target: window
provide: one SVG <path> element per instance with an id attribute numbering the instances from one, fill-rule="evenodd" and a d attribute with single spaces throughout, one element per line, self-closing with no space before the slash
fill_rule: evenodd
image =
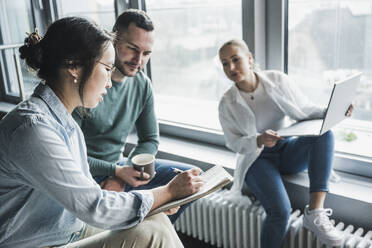
<path id="1" fill-rule="evenodd" d="M 107 30 L 111 32 L 115 19 L 115 15 L 114 0 L 78 0 L 80 1 L 72 0 L 60 0 L 57 2 L 58 10 L 58 15 L 60 18 L 68 16 L 81 16 L 95 21 L 99 25 L 100 25 Z"/>
<path id="2" fill-rule="evenodd" d="M 0 93 L 0 100 L 13 103 L 17 103 L 31 94 L 36 86 L 40 81 L 34 72 L 30 72 L 24 61 L 20 59 L 18 49 L 23 43 L 27 33 L 33 32 L 36 25 L 41 31 L 42 36 L 46 30 L 46 26 L 53 21 L 55 16 L 62 17 L 76 15 L 87 17 L 91 19 L 108 30 L 111 30 L 115 19 L 114 0 L 98 0 L 94 1 L 90 0 L 75 1 L 69 0 L 38 1 L 24 0 L 19 0 L 15 1 L 9 0 L 2 0 L 0 3 Z"/>
<path id="3" fill-rule="evenodd" d="M 221 129 L 219 124 L 217 110 L 218 100 L 231 84 L 222 71 L 217 54 L 219 46 L 225 41 L 232 38 L 242 38 L 243 29 L 247 42 L 254 41 L 253 48 L 256 58 L 262 69 L 281 69 L 286 56 L 288 73 L 314 101 L 326 104 L 329 97 L 333 81 L 355 71 L 363 71 L 363 78 L 358 90 L 359 94 L 355 102 L 356 109 L 352 118 L 342 122 L 336 130 L 336 150 L 340 153 L 354 154 L 370 161 L 372 156 L 372 68 L 372 0 L 351 1 L 343 0 L 317 0 L 313 1 L 295 0 L 240 1 L 207 0 L 203 1 L 189 0 L 176 1 L 170 0 L 84 0 L 80 1 L 69 0 L 34 1 L 28 0 L 1 0 L 0 8 L 0 100 L 15 103 L 20 102 L 23 85 L 24 96 L 30 95 L 39 80 L 25 68 L 24 61 L 19 61 L 18 47 L 22 44 L 26 32 L 32 32 L 35 26 L 45 29 L 46 24 L 58 17 L 78 15 L 92 19 L 110 31 L 115 20 L 115 6 L 121 10 L 129 6 L 141 8 L 145 3 L 147 11 L 155 23 L 156 33 L 155 47 L 150 61 L 151 77 L 154 85 L 157 107 L 157 115 L 161 122 L 171 126 L 172 132 L 177 134 L 194 128 L 201 132 L 191 134 L 202 139 L 218 136 L 216 144 L 222 144 Z M 22 78 L 18 76 L 17 61 L 20 65 Z M 283 32 L 283 27 L 288 27 L 288 32 Z M 284 22 L 287 17 L 288 26 Z M 283 44 L 283 40 L 289 41 Z"/>
<path id="4" fill-rule="evenodd" d="M 241 0 L 224 1 L 220 0 L 207 0 L 203 1 L 191 0 L 178 1 L 170 0 L 147 0 L 146 8 L 155 25 L 156 35 L 155 47 L 151 59 L 151 75 L 156 96 L 158 119 L 183 124 L 190 126 L 201 127 L 216 130 L 221 130 L 218 119 L 217 108 L 219 99 L 231 84 L 222 71 L 217 54 L 218 48 L 224 42 L 232 38 L 242 38 L 242 5 Z"/>
<path id="5" fill-rule="evenodd" d="M 34 24 L 31 15 L 31 2 L 26 0 L 20 1 L 5 0 L 0 2 L 1 44 L 3 45 L 0 51 L 0 60 L 1 72 L 4 90 L 4 98 L 13 101 L 17 101 L 21 95 L 21 92 L 19 86 L 23 86 L 26 94 L 30 94 L 37 83 L 35 77 L 26 68 L 24 63 L 20 63 L 18 48 L 23 42 L 27 32 L 31 33 L 34 29 Z M 22 85 L 22 78 L 19 78 L 17 72 L 17 63 L 20 67 L 21 73 L 23 77 L 23 83 Z M 21 80 L 20 84 L 18 80 Z"/>
<path id="6" fill-rule="evenodd" d="M 289 0 L 288 5 L 288 73 L 314 101 L 326 105 L 331 93 L 333 82 L 357 71 L 363 72 L 362 80 L 357 90 L 358 94 L 354 104 L 355 108 L 353 117 L 343 122 L 335 129 L 336 141 L 336 151 L 344 153 L 349 153 L 372 158 L 372 108 L 372 2 L 368 0 L 355 1 L 337 0 L 321 0 L 313 1 Z"/>

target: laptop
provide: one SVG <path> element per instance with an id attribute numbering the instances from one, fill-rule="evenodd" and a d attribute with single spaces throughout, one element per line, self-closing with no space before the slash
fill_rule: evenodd
<path id="1" fill-rule="evenodd" d="M 332 128 L 336 124 L 346 118 L 345 114 L 353 100 L 356 94 L 356 89 L 360 81 L 361 73 L 358 73 L 339 81 L 334 84 L 332 92 L 325 115 L 323 119 L 317 119 L 305 120 L 297 122 L 288 127 L 281 129 L 277 131 L 278 135 L 283 137 L 294 136 L 318 136 L 323 134 Z"/>

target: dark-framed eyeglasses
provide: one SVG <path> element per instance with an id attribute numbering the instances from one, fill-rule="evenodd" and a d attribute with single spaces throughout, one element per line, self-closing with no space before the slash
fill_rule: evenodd
<path id="1" fill-rule="evenodd" d="M 97 61 L 97 63 L 104 65 L 109 73 L 111 74 L 114 70 L 115 68 L 115 66 L 110 66 L 107 64 L 100 61 Z"/>

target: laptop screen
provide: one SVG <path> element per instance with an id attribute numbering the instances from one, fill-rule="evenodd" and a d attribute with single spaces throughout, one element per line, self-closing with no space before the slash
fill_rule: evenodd
<path id="1" fill-rule="evenodd" d="M 356 90 L 358 85 L 360 81 L 361 73 L 358 73 L 335 83 L 330 99 L 324 121 L 322 126 L 321 135 L 329 130 L 335 125 L 347 117 L 345 115 L 356 94 Z"/>

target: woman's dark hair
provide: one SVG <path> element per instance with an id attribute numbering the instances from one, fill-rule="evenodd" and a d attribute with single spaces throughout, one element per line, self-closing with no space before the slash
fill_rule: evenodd
<path id="1" fill-rule="evenodd" d="M 31 68 L 36 71 L 38 76 L 45 81 L 52 89 L 59 86 L 54 84 L 59 75 L 59 69 L 64 68 L 73 68 L 80 67 L 82 71 L 79 88 L 79 96 L 83 102 L 83 90 L 87 80 L 90 76 L 93 70 L 96 61 L 100 59 L 104 50 L 113 39 L 111 35 L 99 27 L 94 23 L 86 19 L 78 17 L 67 17 L 56 21 L 50 25 L 44 37 L 42 37 L 38 34 L 37 30 L 25 38 L 24 45 L 19 48 L 20 57 L 25 60 L 27 65 Z"/>

